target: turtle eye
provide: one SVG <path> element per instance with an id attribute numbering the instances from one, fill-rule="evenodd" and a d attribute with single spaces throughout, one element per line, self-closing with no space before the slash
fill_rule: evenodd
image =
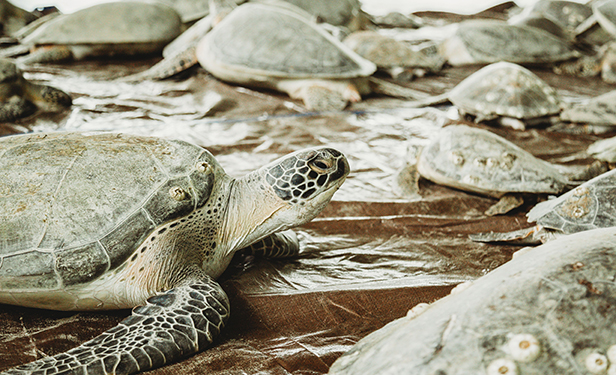
<path id="1" fill-rule="evenodd" d="M 327 170 L 332 167 L 332 163 L 331 160 L 328 160 L 320 158 L 316 158 L 308 163 L 308 166 L 314 171 L 320 174 L 326 173 Z"/>

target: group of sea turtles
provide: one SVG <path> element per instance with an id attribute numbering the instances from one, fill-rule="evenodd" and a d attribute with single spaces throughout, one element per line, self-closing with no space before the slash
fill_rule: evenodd
<path id="1" fill-rule="evenodd" d="M 344 154 L 326 147 L 297 151 L 238 179 L 230 178 L 207 150 L 184 142 L 119 134 L 45 133 L 0 138 L 0 160 L 4 177 L 0 181 L 0 302 L 32 307 L 69 310 L 134 308 L 132 315 L 110 330 L 72 350 L 11 369 L 1 374 L 129 374 L 157 368 L 210 346 L 229 317 L 229 300 L 214 279 L 224 271 L 235 252 L 248 248 L 256 254 L 277 258 L 298 253 L 298 239 L 284 230 L 310 221 L 323 209 L 350 171 Z M 586 5 L 557 0 L 542 0 L 509 21 L 473 20 L 460 23 L 444 41 L 400 42 L 374 30 L 378 22 L 418 26 L 411 17 L 371 20 L 356 1 L 210 1 L 208 8 L 180 0 L 155 2 L 124 1 L 101 4 L 69 14 L 49 15 L 34 21 L 30 13 L 11 10 L 6 25 L 26 25 L 10 33 L 18 44 L 0 51 L 0 122 L 29 115 L 38 109 L 57 111 L 71 106 L 71 96 L 55 88 L 26 81 L 19 67 L 31 64 L 105 56 L 162 53 L 163 59 L 147 70 L 120 80 L 164 79 L 198 63 L 216 78 L 230 83 L 285 92 L 313 111 L 341 110 L 372 92 L 410 99 L 407 106 L 426 106 L 448 102 L 477 122 L 497 121 L 521 129 L 541 123 L 564 121 L 614 126 L 614 92 L 591 99 L 589 103 L 567 103 L 546 83 L 520 64 L 545 64 L 564 74 L 599 74 L 608 82 L 616 82 L 616 0 L 602 0 Z M 334 364 L 331 374 L 421 373 L 440 374 L 605 373 L 616 371 L 615 314 L 613 310 L 614 230 L 616 215 L 612 195 L 616 171 L 592 170 L 573 173 L 541 160 L 488 130 L 466 125 L 446 126 L 421 149 L 414 148 L 399 179 L 403 193 L 417 194 L 419 176 L 447 186 L 500 199 L 486 214 L 503 214 L 520 205 L 522 195 L 565 194 L 538 204 L 527 215 L 537 225 L 512 233 L 482 233 L 471 236 L 476 241 L 544 242 L 558 236 L 571 235 L 526 252 L 467 288 L 372 334 Z M 447 93 L 433 97 L 409 87 L 408 79 L 440 71 L 445 65 L 488 64 Z M 599 143 L 587 152 L 609 162 L 609 147 Z M 377 70 L 391 75 L 387 80 L 375 75 Z"/>

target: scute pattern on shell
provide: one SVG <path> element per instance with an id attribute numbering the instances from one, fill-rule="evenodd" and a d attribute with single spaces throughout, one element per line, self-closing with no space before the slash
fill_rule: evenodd
<path id="1" fill-rule="evenodd" d="M 561 61 L 577 56 L 574 49 L 564 41 L 543 30 L 537 28 L 514 25 L 509 25 L 506 21 L 486 20 L 472 20 L 460 23 L 456 35 L 464 44 L 468 52 L 476 62 L 484 62 L 488 63 L 500 61 L 507 61 L 517 63 L 543 63 Z"/>
<path id="2" fill-rule="evenodd" d="M 592 229 L 612 226 L 616 225 L 616 213 L 614 209 L 616 205 L 616 169 L 602 174 L 586 182 L 574 189 L 554 199 L 539 203 L 527 214 L 529 222 L 535 222 L 545 228 L 556 230 L 565 234 L 569 234 Z"/>
<path id="3" fill-rule="evenodd" d="M 466 113 L 488 117 L 502 116 L 523 119 L 537 118 L 559 113 L 561 109 L 559 99 L 555 90 L 529 70 L 519 65 L 506 62 L 499 62 L 487 66 L 476 72 L 458 84 L 449 94 L 449 100 L 460 109 Z"/>
<path id="4" fill-rule="evenodd" d="M 7 234 L 0 243 L 0 290 L 46 290 L 89 281 L 124 262 L 156 228 L 185 216 L 208 202 L 215 178 L 222 170 L 210 153 L 199 147 L 183 142 L 125 135 L 107 134 L 82 135 L 77 133 L 59 133 L 40 136 L 35 134 L 3 138 L 0 142 L 0 160 L 5 177 L 0 183 L 0 191 L 4 197 L 0 203 L 0 232 Z M 180 186 L 186 194 L 185 199 L 175 200 L 169 194 L 170 188 Z M 211 167 L 203 169 L 203 163 Z"/>

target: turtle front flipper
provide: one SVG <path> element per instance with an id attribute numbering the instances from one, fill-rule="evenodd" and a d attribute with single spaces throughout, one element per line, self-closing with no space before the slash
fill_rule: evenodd
<path id="1" fill-rule="evenodd" d="M 78 347 L 52 357 L 45 358 L 7 370 L 0 375 L 51 374 L 132 374 L 156 368 L 198 352 L 210 345 L 223 327 L 229 316 L 229 300 L 219 284 L 206 275 L 198 279 L 193 278 L 172 289 L 148 299 L 145 305 L 134 308 L 131 316 L 125 319 L 116 326 Z"/>
<path id="2" fill-rule="evenodd" d="M 517 194 L 506 194 L 501 197 L 499 201 L 487 209 L 484 213 L 488 216 L 492 216 L 505 214 L 516 208 L 521 206 L 524 202 L 523 197 Z"/>
<path id="3" fill-rule="evenodd" d="M 59 45 L 49 46 L 39 47 L 32 51 L 27 55 L 21 57 L 17 59 L 20 64 L 29 65 L 40 63 L 46 63 L 70 61 L 74 58 L 72 51 L 68 47 Z"/>
<path id="4" fill-rule="evenodd" d="M 0 104 L 0 122 L 4 122 L 13 121 L 17 119 L 25 117 L 35 113 L 37 109 L 35 105 L 21 97 L 13 96 L 5 102 Z"/>
<path id="5" fill-rule="evenodd" d="M 280 232 L 278 232 L 264 238 L 241 250 L 247 254 L 269 258 L 288 258 L 297 256 L 300 252 L 299 241 L 296 234 L 291 230 Z"/>

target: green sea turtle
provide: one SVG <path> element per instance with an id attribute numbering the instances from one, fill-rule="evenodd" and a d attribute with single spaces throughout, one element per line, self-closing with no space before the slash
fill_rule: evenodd
<path id="1" fill-rule="evenodd" d="M 158 52 L 181 32 L 181 19 L 174 9 L 161 3 L 133 1 L 122 1 L 95 5 L 70 14 L 61 15 L 43 24 L 20 41 L 20 49 L 5 51 L 4 55 L 31 50 L 30 54 L 20 58 L 21 63 L 28 64 L 73 59 L 78 60 L 86 57 L 101 56 L 150 54 Z"/>
<path id="2" fill-rule="evenodd" d="M 613 129 L 616 124 L 616 89 L 609 92 L 579 103 L 573 104 L 565 107 L 560 114 L 560 119 L 564 121 L 600 126 L 605 126 Z"/>
<path id="3" fill-rule="evenodd" d="M 2 122 L 15 120 L 32 114 L 39 110 L 47 112 L 56 112 L 64 110 L 72 105 L 71 97 L 63 91 L 50 86 L 33 83 L 25 79 L 15 63 L 7 59 L 0 58 L 0 121 Z"/>
<path id="4" fill-rule="evenodd" d="M 470 236 L 474 241 L 485 242 L 508 242 L 526 244 L 538 244 L 552 239 L 559 236 L 597 228 L 616 226 L 616 178 L 616 170 L 611 170 L 585 182 L 574 189 L 556 198 L 539 203 L 528 212 L 527 217 L 529 223 L 537 223 L 534 227 L 503 233 L 494 233 L 494 232 L 474 234 Z"/>
<path id="5" fill-rule="evenodd" d="M 426 97 L 425 93 L 369 77 L 377 69 L 374 64 L 358 55 L 311 20 L 311 16 L 301 9 L 283 1 L 262 3 L 246 3 L 236 8 L 209 32 L 197 45 L 197 57 L 200 64 L 214 76 L 226 82 L 260 88 L 271 89 L 287 93 L 290 97 L 302 100 L 308 109 L 321 111 L 342 109 L 350 102 L 360 101 L 363 95 L 373 92 L 378 92 L 387 95 L 408 98 Z"/>
<path id="6" fill-rule="evenodd" d="M 448 63 L 454 66 L 505 61 L 516 63 L 550 63 L 567 60 L 579 56 L 578 52 L 567 42 L 542 29 L 521 25 L 510 25 L 506 21 L 490 20 L 468 20 L 460 23 L 454 35 L 443 42 L 440 47 L 440 53 L 447 59 Z"/>
<path id="7" fill-rule="evenodd" d="M 555 194 L 564 190 L 569 184 L 567 178 L 553 165 L 536 157 L 505 139 L 489 131 L 464 125 L 451 125 L 443 128 L 433 137 L 428 144 L 419 150 L 419 156 L 406 157 L 410 161 L 400 173 L 398 180 L 403 191 L 409 195 L 418 192 L 417 184 L 419 176 L 439 184 L 466 191 L 500 199 L 499 202 L 486 211 L 487 216 L 505 213 L 522 204 L 521 194 Z"/>
<path id="8" fill-rule="evenodd" d="M 209 3 L 210 8 L 205 16 L 181 34 L 163 49 L 163 59 L 159 62 L 145 71 L 123 78 L 123 80 L 138 81 L 145 79 L 161 80 L 179 73 L 197 64 L 196 47 L 200 40 L 235 7 L 244 2 L 243 0 L 214 0 Z M 307 17 L 319 22 L 321 26 L 328 24 L 335 28 L 339 27 L 347 30 L 354 31 L 361 27 L 367 22 L 357 0 L 330 1 L 326 0 L 286 0 L 286 2 L 304 10 Z"/>
<path id="9" fill-rule="evenodd" d="M 565 375 L 600 374 L 613 374 L 616 363 L 616 315 L 612 313 L 616 296 L 614 277 L 616 270 L 616 228 L 605 228 L 570 235 L 518 254 L 513 259 L 478 279 L 462 290 L 451 294 L 418 311 L 414 308 L 407 315 L 366 336 L 332 364 L 328 375 L 393 375 L 397 374 L 468 375 L 560 374 Z"/>
<path id="10" fill-rule="evenodd" d="M 466 78 L 450 91 L 440 95 L 407 103 L 406 106 L 419 107 L 437 104 L 449 101 L 453 104 L 463 116 L 468 115 L 473 116 L 475 122 L 497 120 L 502 124 L 518 129 L 524 129 L 535 124 L 550 122 L 561 110 L 560 98 L 554 89 L 529 70 L 517 64 L 506 62 L 497 62 L 482 68 Z"/>
<path id="11" fill-rule="evenodd" d="M 573 42 L 577 35 L 576 30 L 581 24 L 593 14 L 591 6 L 577 2 L 562 0 L 540 0 L 528 7 L 526 7 L 522 13 L 510 18 L 509 23 L 513 24 L 530 26 L 543 29 L 551 33 L 560 38 Z"/>
<path id="12" fill-rule="evenodd" d="M 445 63 L 445 59 L 439 54 L 436 44 L 425 43 L 424 45 L 414 46 L 387 36 L 376 31 L 368 30 L 363 31 L 356 31 L 345 38 L 343 42 L 356 53 L 366 59 L 376 64 L 379 69 L 386 72 L 397 80 L 409 80 L 416 76 L 422 76 L 426 74 L 440 71 Z"/>
<path id="13" fill-rule="evenodd" d="M 161 366 L 202 350 L 212 343 L 229 316 L 229 302 L 224 292 L 214 280 L 225 270 L 235 252 L 260 240 L 275 247 L 280 244 L 294 250 L 289 237 L 278 233 L 311 220 L 323 209 L 349 173 L 348 161 L 339 151 L 324 147 L 294 152 L 238 179 L 229 177 L 206 149 L 181 141 L 108 133 L 41 133 L 0 138 L 0 161 L 2 169 L 0 213 L 0 303 L 61 310 L 90 310 L 134 308 L 131 316 L 94 339 L 66 352 L 14 368 L 1 374 L 75 373 L 86 374 L 130 374 Z M 268 248 L 264 255 L 277 255 L 276 248 Z"/>

